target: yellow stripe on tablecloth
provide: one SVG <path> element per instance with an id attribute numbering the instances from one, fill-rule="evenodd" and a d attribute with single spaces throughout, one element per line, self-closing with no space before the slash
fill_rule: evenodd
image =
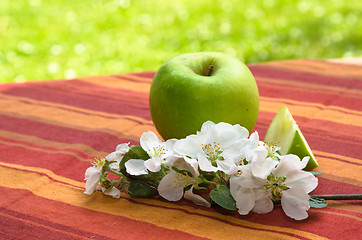
<path id="1" fill-rule="evenodd" d="M 231 221 L 230 217 L 213 212 L 210 212 L 185 206 L 179 207 L 184 211 L 174 210 L 175 204 L 167 203 L 151 199 L 135 199 L 135 204 L 124 198 L 116 200 L 105 196 L 101 193 L 97 192 L 91 196 L 86 196 L 82 190 L 73 187 L 69 185 L 65 185 L 59 182 L 55 182 L 45 176 L 30 172 L 26 172 L 12 169 L 0 166 L 0 185 L 8 188 L 25 189 L 30 191 L 38 196 L 84 208 L 125 217 L 139 221 L 151 223 L 164 228 L 173 229 L 189 233 L 196 236 L 218 239 L 229 239 L 230 235 L 246 236 L 250 239 L 271 239 L 272 237 L 280 239 L 295 239 L 288 234 L 299 236 L 311 239 L 324 239 L 326 238 L 307 232 L 289 228 L 265 225 L 254 223 L 244 220 L 232 218 L 232 222 L 240 226 L 234 226 L 222 221 Z M 137 204 L 137 202 L 144 202 L 148 205 L 141 204 Z M 249 226 L 257 230 L 248 229 Z M 224 236 L 226 231 L 229 236 Z M 154 214 L 156 210 L 158 214 Z"/>

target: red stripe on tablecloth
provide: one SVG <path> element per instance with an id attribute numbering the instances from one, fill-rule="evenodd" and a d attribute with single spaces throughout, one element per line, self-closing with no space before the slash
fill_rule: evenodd
<path id="1" fill-rule="evenodd" d="M 0 192 L 9 196 L 5 199 L 2 199 L 1 203 L 5 207 L 0 209 L 4 209 L 8 212 L 34 223 L 48 226 L 54 229 L 60 230 L 66 233 L 81 234 L 89 238 L 91 237 L 97 239 L 101 238 L 124 239 L 169 239 L 172 235 L 172 239 L 205 239 L 186 233 L 177 230 L 173 230 L 160 227 L 148 223 L 130 219 L 128 218 L 90 210 L 83 208 L 74 206 L 60 202 L 50 200 L 34 195 L 27 190 L 11 189 L 0 187 Z M 15 234 L 23 229 L 14 229 Z M 10 204 L 16 200 L 17 206 Z M 14 223 L 19 224 L 20 220 Z"/>
<path id="2" fill-rule="evenodd" d="M 256 64 L 254 65 L 249 65 L 249 68 L 255 77 L 255 78 L 262 77 L 275 78 L 281 80 L 286 80 L 284 81 L 292 80 L 299 81 L 306 84 L 311 83 L 316 83 L 325 85 L 346 87 L 351 88 L 358 89 L 362 90 L 362 83 L 359 79 L 351 77 L 341 77 L 333 76 L 333 71 L 331 71 L 331 75 L 321 75 L 317 73 L 302 72 L 294 71 L 290 71 L 278 68 L 273 66 L 269 66 L 266 64 Z"/>

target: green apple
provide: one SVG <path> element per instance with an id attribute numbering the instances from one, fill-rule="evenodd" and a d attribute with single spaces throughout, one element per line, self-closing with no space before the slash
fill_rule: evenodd
<path id="1" fill-rule="evenodd" d="M 271 123 L 269 127 L 265 136 L 264 142 L 270 145 L 276 145 L 280 147 L 280 151 L 282 155 L 289 154 L 294 154 L 302 158 L 306 156 L 311 157 L 307 165 L 304 170 L 310 171 L 319 166 L 306 140 L 292 116 L 287 107 L 283 106 L 277 113 Z"/>
<path id="2" fill-rule="evenodd" d="M 259 109 L 259 94 L 256 82 L 252 74 L 246 65 L 236 58 L 223 53 L 209 52 L 201 52 L 199 53 L 193 53 L 183 54 L 170 59 L 163 64 L 154 76 L 151 87 L 149 98 L 150 110 L 153 122 L 161 136 L 166 140 L 172 138 L 183 138 L 200 130 L 203 123 L 208 120 L 215 122 L 226 122 L 232 124 L 239 124 L 251 131 L 256 123 Z"/>

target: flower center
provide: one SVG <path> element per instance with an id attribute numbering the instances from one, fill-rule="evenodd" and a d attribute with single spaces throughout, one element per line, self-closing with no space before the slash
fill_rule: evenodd
<path id="1" fill-rule="evenodd" d="M 263 145 L 268 151 L 268 153 L 267 157 L 271 157 L 272 159 L 279 160 L 278 155 L 280 158 L 280 154 L 279 152 L 280 148 L 278 147 L 279 141 L 278 143 L 272 142 L 270 143 L 263 143 Z"/>
<path id="2" fill-rule="evenodd" d="M 159 146 L 153 147 L 153 154 L 149 154 L 152 155 L 154 158 L 161 157 L 166 154 L 166 152 L 169 150 L 165 149 L 165 147 L 161 145 L 157 145 Z"/>
<path id="3" fill-rule="evenodd" d="M 216 166 L 216 160 L 223 160 L 219 155 L 223 152 L 221 149 L 220 144 L 213 142 L 214 143 L 209 143 L 205 145 L 203 143 L 202 145 L 202 149 L 206 154 L 213 165 L 215 164 Z"/>
<path id="4" fill-rule="evenodd" d="M 195 180 L 193 178 L 186 174 L 177 173 L 176 182 L 177 186 L 180 187 L 185 187 L 195 182 Z"/>
<path id="5" fill-rule="evenodd" d="M 272 198 L 274 201 L 280 199 L 283 191 L 288 189 L 288 188 L 285 184 L 286 177 L 285 176 L 281 177 L 278 177 L 272 174 L 270 174 L 267 178 L 267 183 L 264 185 L 265 189 L 271 193 Z"/>

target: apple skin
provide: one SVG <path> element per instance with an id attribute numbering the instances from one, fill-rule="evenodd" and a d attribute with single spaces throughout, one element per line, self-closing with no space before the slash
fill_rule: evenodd
<path id="1" fill-rule="evenodd" d="M 154 76 L 151 86 L 149 98 L 150 111 L 153 122 L 161 136 L 166 140 L 172 138 L 181 139 L 200 130 L 203 123 L 208 120 L 215 122 L 224 122 L 232 124 L 239 124 L 251 131 L 255 124 L 258 116 L 259 106 L 259 94 L 256 82 L 254 77 L 246 65 L 236 58 L 227 54 L 214 52 L 202 52 L 183 54 L 170 59 L 163 64 Z M 209 69 L 212 64 L 212 70 Z"/>

